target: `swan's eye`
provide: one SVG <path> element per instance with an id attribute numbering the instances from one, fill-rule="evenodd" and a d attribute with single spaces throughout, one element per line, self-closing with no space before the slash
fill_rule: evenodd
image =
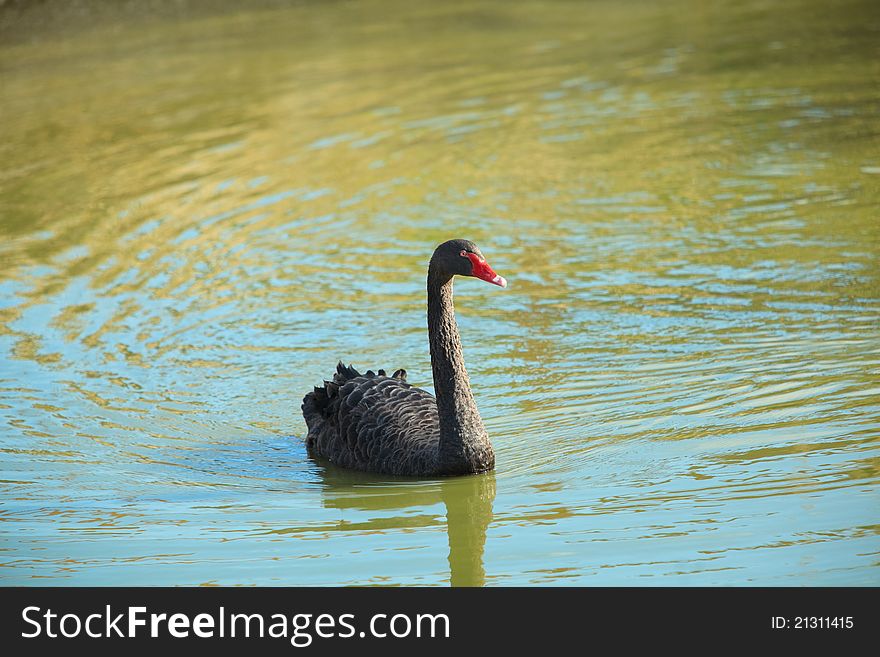
<path id="1" fill-rule="evenodd" d="M 460 251 L 460 256 L 463 257 L 467 257 L 467 251 L 463 250 Z"/>

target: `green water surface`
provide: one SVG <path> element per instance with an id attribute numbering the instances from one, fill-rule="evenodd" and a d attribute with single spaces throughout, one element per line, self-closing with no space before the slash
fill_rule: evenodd
<path id="1" fill-rule="evenodd" d="M 613 1 L 315 2 L 291 3 L 1 3 L 0 23 L 0 582 L 7 584 L 880 585 L 880 5 L 874 0 Z M 508 290 L 465 279 L 455 286 L 458 315 L 475 396 L 497 450 L 496 473 L 446 480 L 403 480 L 349 473 L 307 458 L 299 400 L 342 359 L 360 368 L 407 368 L 412 384 L 432 387 L 426 332 L 424 277 L 433 246 L 454 236 L 476 240 Z"/>

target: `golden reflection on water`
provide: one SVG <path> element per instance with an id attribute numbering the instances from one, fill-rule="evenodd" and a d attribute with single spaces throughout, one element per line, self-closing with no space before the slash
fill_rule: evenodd
<path id="1" fill-rule="evenodd" d="M 438 519 L 434 514 L 417 512 L 442 504 L 445 508 L 446 533 L 448 537 L 449 583 L 453 586 L 483 586 L 485 582 L 485 571 L 483 559 L 487 528 L 492 519 L 492 508 L 496 492 L 495 473 L 422 482 L 404 478 L 390 481 L 373 475 L 345 470 L 322 462 L 321 467 L 322 501 L 325 508 L 342 510 L 351 509 L 363 512 L 382 512 L 381 516 L 358 522 L 341 521 L 334 531 L 383 534 L 387 532 L 437 526 Z M 290 529 L 279 529 L 276 533 L 288 533 Z"/>
<path id="2" fill-rule="evenodd" d="M 31 6 L 0 9 L 0 329 L 4 576 L 10 581 L 112 582 L 225 583 L 699 583 L 876 584 L 880 313 L 880 160 L 876 132 L 880 74 L 876 13 L 863 1 L 766 3 L 456 2 L 439 4 L 378 0 L 355 4 L 304 3 L 294 7 L 164 7 L 147 18 L 110 4 L 92 3 L 84 18 Z M 361 368 L 407 368 L 415 385 L 431 386 L 424 313 L 424 268 L 434 244 L 459 234 L 475 240 L 511 286 L 501 294 L 468 280 L 456 285 L 457 307 L 477 399 L 498 451 L 497 475 L 442 482 L 352 482 L 304 458 L 299 400 L 341 357 Z"/>

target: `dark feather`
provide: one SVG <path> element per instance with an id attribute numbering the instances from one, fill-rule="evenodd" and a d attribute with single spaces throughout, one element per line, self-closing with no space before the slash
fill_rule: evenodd
<path id="1" fill-rule="evenodd" d="M 398 368 L 390 379 L 381 369 L 378 376 L 370 370 L 361 376 L 352 366 L 345 367 L 340 361 L 332 381 L 326 381 L 323 388 L 318 387 L 304 398 L 302 408 L 308 427 L 307 446 L 311 454 L 325 458 L 339 466 L 382 473 L 427 475 L 436 473 L 439 438 L 439 420 L 435 398 L 430 393 L 405 383 L 406 371 Z"/>

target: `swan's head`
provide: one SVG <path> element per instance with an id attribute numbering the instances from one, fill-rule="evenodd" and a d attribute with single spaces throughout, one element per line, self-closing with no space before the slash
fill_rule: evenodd
<path id="1" fill-rule="evenodd" d="M 461 239 L 456 239 L 445 242 L 437 247 L 431 259 L 431 266 L 451 276 L 455 275 L 472 276 L 502 287 L 507 287 L 507 282 L 505 278 L 495 273 L 489 265 L 478 247 L 472 241 Z"/>

